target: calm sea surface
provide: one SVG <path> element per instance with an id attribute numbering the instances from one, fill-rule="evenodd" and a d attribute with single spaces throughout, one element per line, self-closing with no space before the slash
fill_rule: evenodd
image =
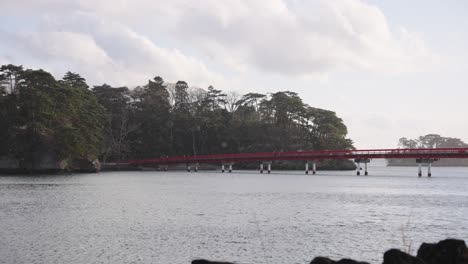
<path id="1" fill-rule="evenodd" d="M 411 250 L 414 254 L 421 242 L 433 242 L 450 237 L 468 240 L 468 168 L 433 168 L 433 178 L 417 178 L 417 167 L 386 167 L 375 165 L 370 167 L 370 176 L 355 176 L 355 172 L 320 172 L 316 175 L 305 175 L 301 172 L 285 172 L 273 171 L 271 175 L 245 171 L 232 173 L 208 172 L 115 172 L 91 174 L 32 177 L 0 176 L 0 263 L 189 263 L 194 257 L 234 261 L 241 263 L 309 263 L 314 256 L 322 255 L 334 258 L 349 257 L 381 264 L 383 252 L 392 247 Z"/>

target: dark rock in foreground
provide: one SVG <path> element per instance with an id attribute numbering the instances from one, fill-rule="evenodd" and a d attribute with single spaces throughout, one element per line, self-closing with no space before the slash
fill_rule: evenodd
<path id="1" fill-rule="evenodd" d="M 391 249 L 385 252 L 383 258 L 383 264 L 468 264 L 468 248 L 463 240 L 453 239 L 446 239 L 434 244 L 424 243 L 420 246 L 416 257 L 396 249 Z M 315 257 L 309 264 L 370 264 L 366 262 L 362 262 L 350 259 L 343 259 L 336 261 L 326 257 Z M 199 259 L 192 261 L 192 264 L 234 264 L 230 262 L 216 262 Z"/>
<path id="2" fill-rule="evenodd" d="M 233 264 L 235 263 L 229 262 L 224 262 L 210 261 L 202 259 L 196 259 L 198 260 L 194 260 L 190 263 L 195 264 Z"/>
<path id="3" fill-rule="evenodd" d="M 317 257 L 313 259 L 310 263 L 311 264 L 335 264 L 336 262 L 328 258 L 324 257 Z"/>
<path id="4" fill-rule="evenodd" d="M 463 240 L 451 239 L 447 239 L 439 242 L 437 244 L 423 243 L 420 247 L 417 253 L 418 257 L 425 261 L 426 264 L 468 264 L 468 248 Z"/>
<path id="5" fill-rule="evenodd" d="M 361 262 L 350 259 L 342 259 L 338 261 L 334 261 L 328 258 L 324 257 L 316 257 L 309 263 L 312 264 L 370 264 L 366 262 Z"/>
<path id="6" fill-rule="evenodd" d="M 420 258 L 412 256 L 408 254 L 397 249 L 391 249 L 384 253 L 384 259 L 383 264 L 425 264 L 425 262 L 420 259 Z"/>
<path id="7" fill-rule="evenodd" d="M 370 264 L 367 262 L 363 262 L 357 261 L 350 259 L 342 259 L 338 261 L 335 263 L 340 264 Z"/>

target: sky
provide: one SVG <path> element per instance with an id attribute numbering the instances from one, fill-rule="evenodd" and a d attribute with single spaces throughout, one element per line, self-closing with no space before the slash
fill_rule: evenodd
<path id="1" fill-rule="evenodd" d="M 468 143 L 468 90 L 465 86 L 468 81 L 468 2 L 451 0 L 442 1 L 430 0 L 173 0 L 0 0 L 0 65 L 11 63 L 29 68 L 48 70 L 58 78 L 68 71 L 80 73 L 92 85 L 108 84 L 116 86 L 135 87 L 156 76 L 162 76 L 166 82 L 187 81 L 189 85 L 204 88 L 212 85 L 225 91 L 268 93 L 287 90 L 297 92 L 308 105 L 334 111 L 343 119 L 357 148 L 395 148 L 400 137 L 414 138 L 431 133 L 460 138 Z"/>

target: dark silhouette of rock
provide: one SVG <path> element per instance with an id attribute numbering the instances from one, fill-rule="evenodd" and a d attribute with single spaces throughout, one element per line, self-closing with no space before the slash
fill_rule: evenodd
<path id="1" fill-rule="evenodd" d="M 210 261 L 202 259 L 196 259 L 198 260 L 194 260 L 190 263 L 195 264 L 233 264 L 235 263 L 229 262 L 224 262 Z"/>
<path id="2" fill-rule="evenodd" d="M 342 259 L 338 261 L 335 263 L 340 264 L 370 264 L 367 262 L 363 262 L 357 261 L 350 259 Z"/>
<path id="3" fill-rule="evenodd" d="M 384 260 L 383 264 L 425 264 L 425 262 L 419 258 L 410 255 L 397 249 L 391 249 L 384 253 Z"/>
<path id="4" fill-rule="evenodd" d="M 423 243 L 420 247 L 418 251 L 417 256 L 422 259 L 428 264 L 468 264 L 468 248 L 463 240 L 451 239 L 447 239 L 439 242 L 435 244 L 427 243 Z"/>
<path id="5" fill-rule="evenodd" d="M 317 257 L 313 259 L 310 263 L 311 264 L 335 264 L 336 262 L 328 258 L 324 257 Z"/>
<path id="6" fill-rule="evenodd" d="M 384 259 L 383 264 L 468 264 L 468 248 L 463 240 L 451 239 L 446 239 L 433 244 L 427 243 L 422 244 L 419 249 L 416 257 L 396 249 L 391 249 L 384 253 Z M 309 264 L 370 264 L 366 262 L 361 262 L 350 259 L 343 259 L 336 261 L 326 257 L 315 257 Z M 192 260 L 192 264 L 235 264 L 230 262 L 222 262 L 210 261 L 202 259 Z"/>
<path id="7" fill-rule="evenodd" d="M 361 262 L 350 259 L 342 259 L 338 261 L 334 261 L 328 258 L 324 257 L 316 257 L 309 263 L 312 264 L 370 264 L 366 262 Z"/>

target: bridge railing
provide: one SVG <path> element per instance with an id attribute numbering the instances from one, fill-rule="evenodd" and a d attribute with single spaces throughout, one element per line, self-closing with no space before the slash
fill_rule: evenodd
<path id="1" fill-rule="evenodd" d="M 186 156 L 164 157 L 149 159 L 120 161 L 117 163 L 136 164 L 174 164 L 206 162 L 206 163 L 215 162 L 230 162 L 253 161 L 293 160 L 313 160 L 336 159 L 374 158 L 468 158 L 468 148 L 437 148 L 435 149 L 375 149 L 353 150 L 333 150 L 311 151 L 266 152 L 254 153 L 219 154 L 209 155 Z"/>

